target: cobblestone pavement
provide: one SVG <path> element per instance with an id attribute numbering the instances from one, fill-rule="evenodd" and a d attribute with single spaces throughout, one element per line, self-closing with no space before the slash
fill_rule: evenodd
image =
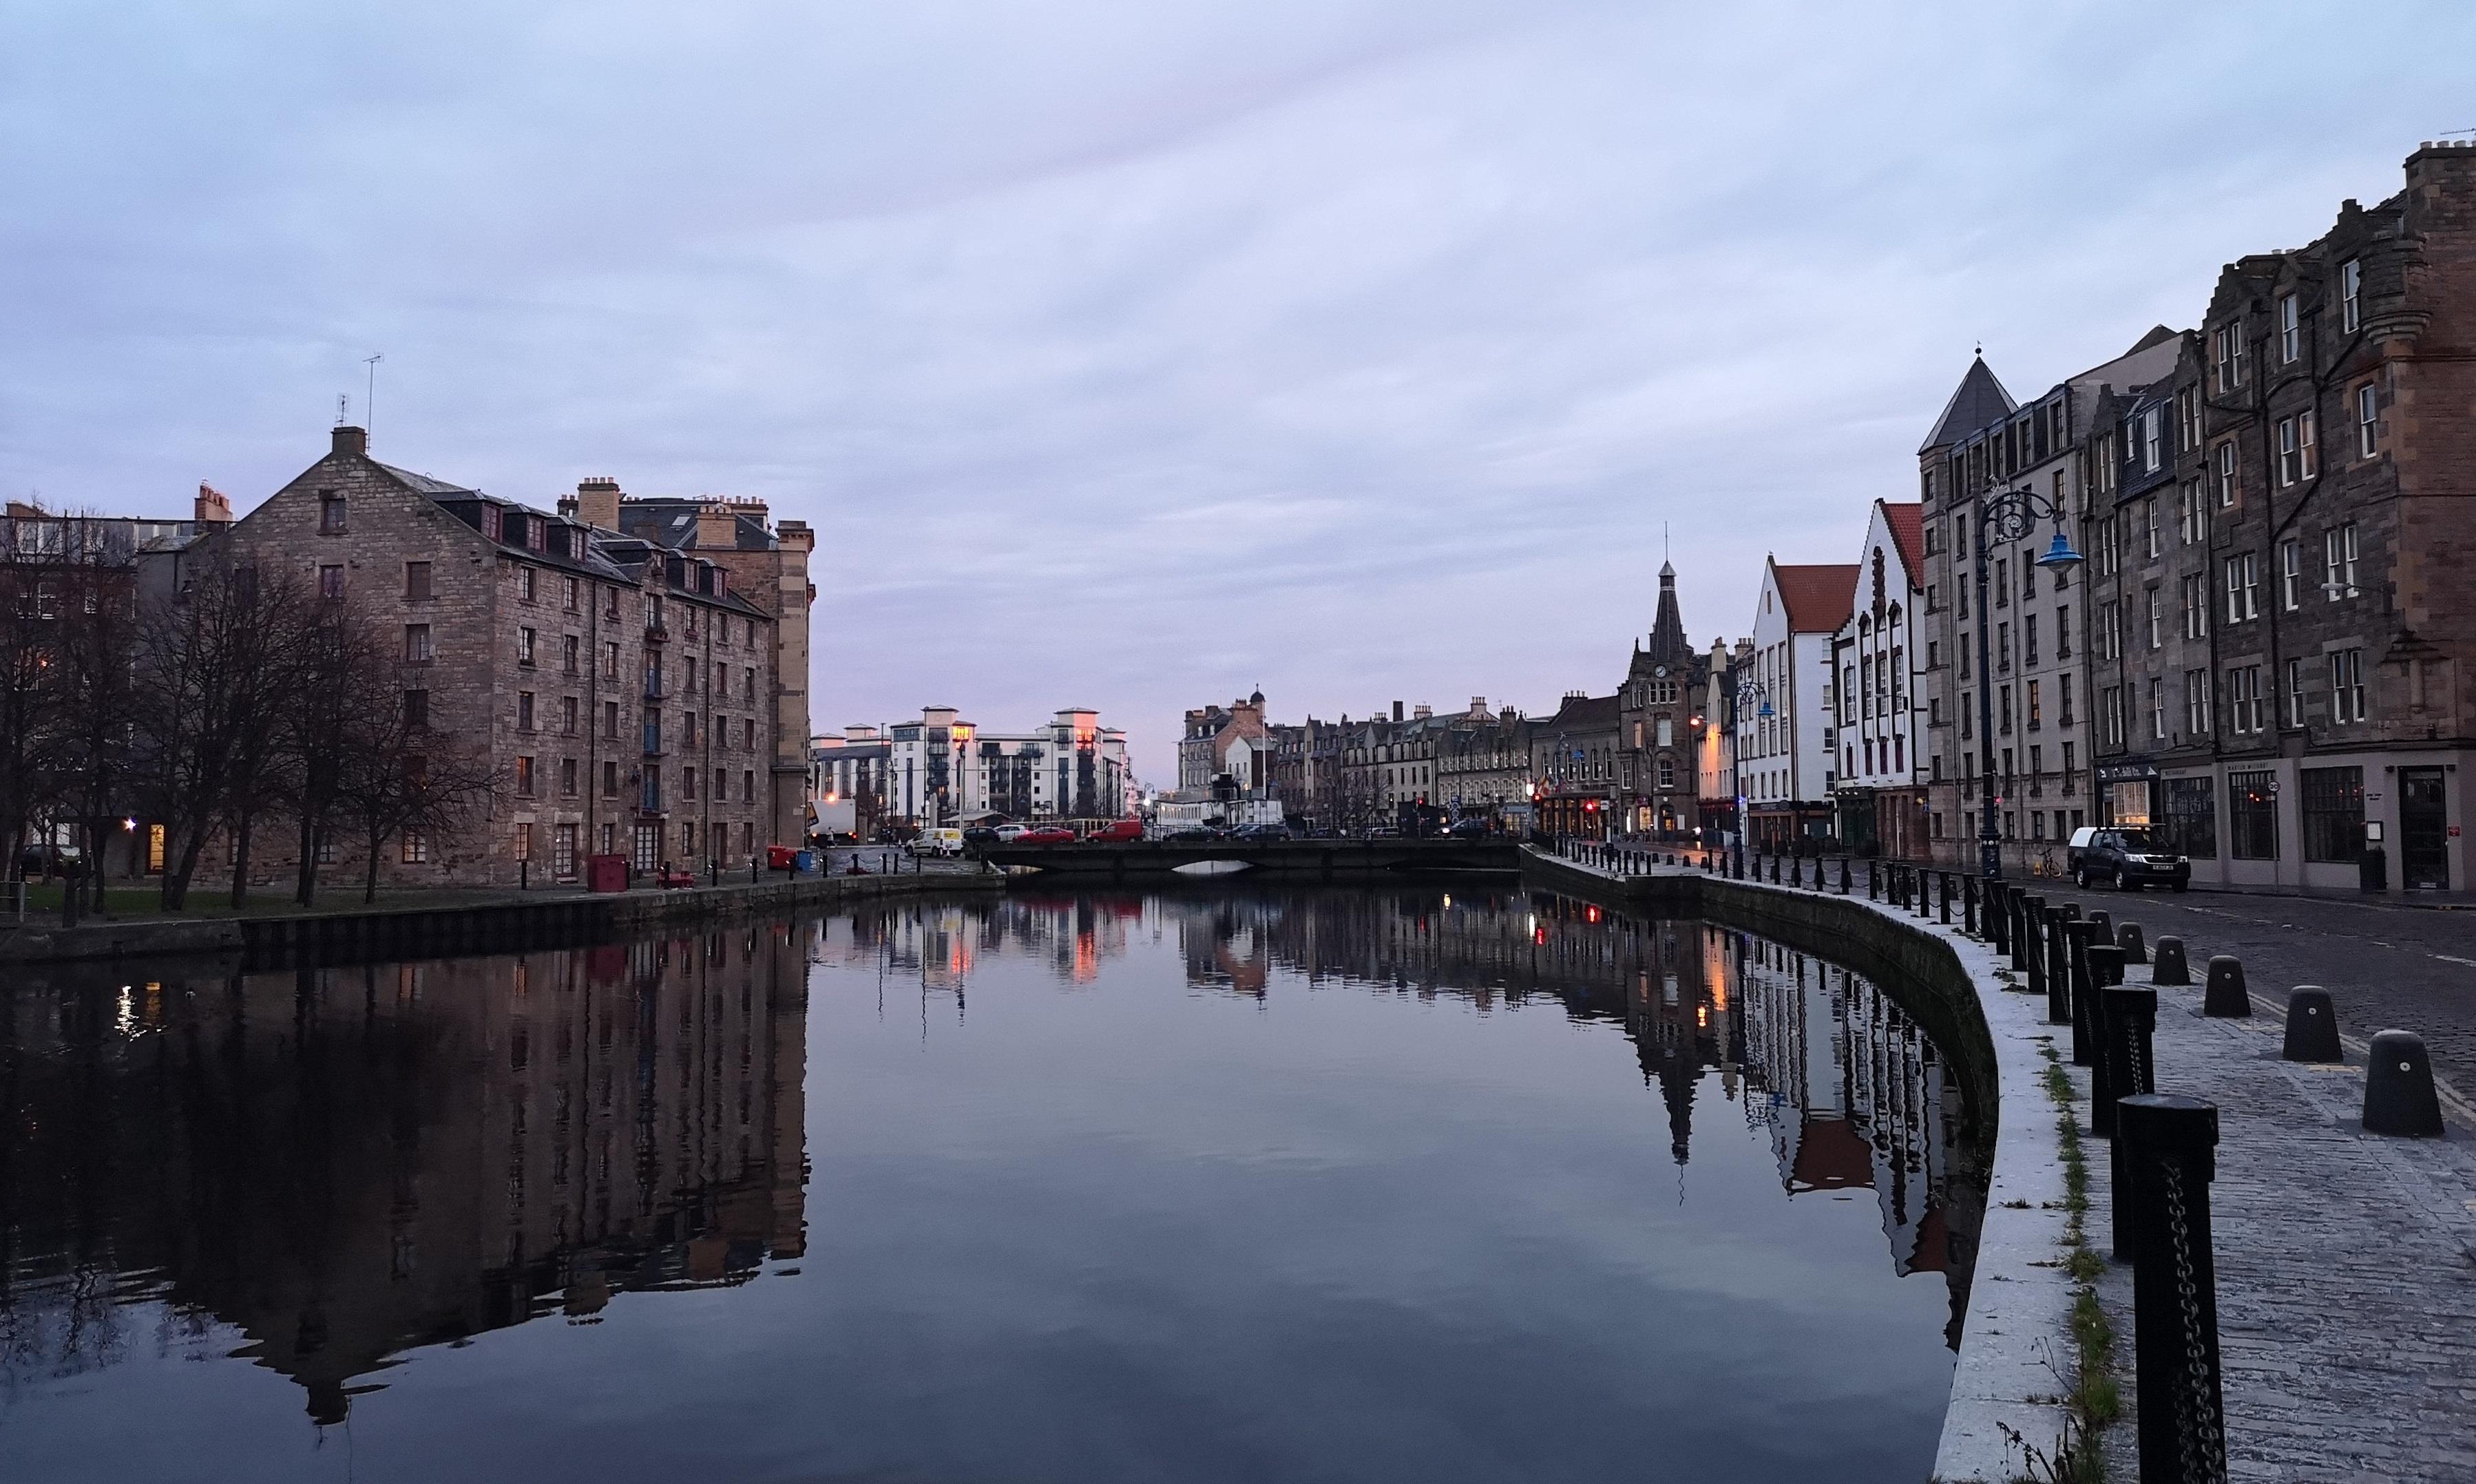
<path id="1" fill-rule="evenodd" d="M 2028 889 L 2050 900 L 2108 910 L 2116 922 L 2138 922 L 2149 943 L 2164 933 L 2182 937 L 2196 978 L 2212 953 L 2231 953 L 2242 960 L 2258 1010 L 2283 1016 L 2288 993 L 2298 984 L 2315 984 L 2331 992 L 2341 1031 L 2360 1044 L 2381 1029 L 2401 1028 L 2422 1035 L 2440 1075 L 2464 1101 L 2476 1101 L 2476 911 L 2435 910 L 2373 902 L 2207 893 L 2082 891 L 2067 883 L 2035 882 Z"/>
<path id="2" fill-rule="evenodd" d="M 2213 1020 L 2199 1016 L 2200 990 L 2162 987 L 2154 1051 L 2159 1089 L 2205 1098 L 2219 1106 L 2220 1147 L 2212 1196 L 2231 1479 L 2243 1480 L 2476 1480 L 2476 1129 L 2454 1125 L 2444 1140 L 2389 1139 L 2362 1132 L 2363 1065 L 2307 1066 L 2278 1060 L 2282 1019 Z M 2131 1356 L 2128 1281 L 2101 1285 L 2125 1332 L 2119 1354 Z M 2094 1209 L 2090 1228 L 2100 1246 L 2108 1226 Z"/>

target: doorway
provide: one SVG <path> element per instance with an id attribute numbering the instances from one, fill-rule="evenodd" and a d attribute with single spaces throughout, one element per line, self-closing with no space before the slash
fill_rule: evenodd
<path id="1" fill-rule="evenodd" d="M 2399 773 L 2401 833 L 2401 881 L 2404 888 L 2446 890 L 2450 886 L 2447 853 L 2447 810 L 2442 769 L 2439 767 L 2402 768 Z"/>

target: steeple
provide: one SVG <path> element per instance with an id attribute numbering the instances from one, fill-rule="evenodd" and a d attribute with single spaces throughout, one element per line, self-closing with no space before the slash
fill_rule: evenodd
<path id="1" fill-rule="evenodd" d="M 1659 574 L 1659 597 L 1654 624 L 1646 652 L 1655 659 L 1678 665 L 1690 663 L 1695 656 L 1692 644 L 1683 627 L 1675 588 L 1675 573 L 1671 564 L 1663 561 Z"/>

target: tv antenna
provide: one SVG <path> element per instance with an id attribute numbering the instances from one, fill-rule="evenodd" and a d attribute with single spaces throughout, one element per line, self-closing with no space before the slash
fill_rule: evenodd
<path id="1" fill-rule="evenodd" d="M 340 427 L 348 421 L 348 394 L 338 393 L 337 400 L 336 425 Z"/>

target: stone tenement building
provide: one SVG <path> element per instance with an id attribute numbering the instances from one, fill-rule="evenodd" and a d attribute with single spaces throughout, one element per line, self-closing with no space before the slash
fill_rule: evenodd
<path id="1" fill-rule="evenodd" d="M 2172 439 L 2174 476 L 2123 489 L 2092 538 L 2116 567 L 2129 660 L 2102 678 L 2098 772 L 2105 818 L 2171 828 L 2203 880 L 2352 888 L 2365 846 L 2381 846 L 2390 887 L 2464 889 L 2470 866 L 2461 835 L 2476 777 L 2476 688 L 2460 684 L 2476 651 L 2476 143 L 2427 144 L 2406 160 L 2404 191 L 2369 209 L 2344 201 L 2329 232 L 2301 249 L 2248 256 L 2226 266 L 2170 383 L 2134 407 L 2117 456 L 2127 472 L 2155 466 L 2146 448 Z M 2151 591 L 2162 593 L 2176 648 L 2152 656 L 2142 651 Z"/>
<path id="2" fill-rule="evenodd" d="M 560 501 L 560 512 L 599 531 L 614 532 L 708 562 L 729 575 L 730 591 L 772 618 L 777 650 L 773 755 L 766 779 L 772 841 L 796 842 L 803 838 L 807 820 L 806 779 L 810 710 L 808 703 L 808 612 L 817 593 L 806 573 L 815 536 L 804 521 L 786 520 L 769 528 L 767 504 L 755 498 L 626 497 L 615 481 L 606 478 L 582 481 L 573 499 Z"/>
<path id="3" fill-rule="evenodd" d="M 1972 859 L 1981 779 L 1978 698 L 1993 702 L 1998 827 L 2011 868 L 2061 858 L 2069 830 L 2085 822 L 2149 826 L 2179 845 L 2200 882 L 2353 888 L 2367 846 L 2381 849 L 2389 887 L 2464 888 L 2469 866 L 2461 837 L 2476 771 L 2476 694 L 2458 682 L 2476 635 L 2476 144 L 2434 144 L 2407 158 L 2405 190 L 2370 209 L 2346 201 L 2327 233 L 2302 248 L 2245 257 L 2224 267 L 2197 333 L 2154 329 L 2123 355 L 2018 406 L 1979 361 L 1920 452 L 1929 625 L 1915 680 L 1929 710 L 1924 746 L 1932 852 L 1946 862 Z M 2085 568 L 2058 579 L 2034 565 L 2051 528 L 1995 551 L 1986 610 L 1974 611 L 1972 527 L 1982 496 L 2025 486 L 2060 503 Z M 1991 674 L 1976 673 L 1979 628 L 1989 641 Z"/>
<path id="4" fill-rule="evenodd" d="M 622 534 L 616 485 L 593 480 L 556 514 L 382 463 L 369 457 L 362 429 L 336 427 L 331 453 L 212 539 L 263 568 L 289 567 L 311 591 L 359 606 L 393 652 L 407 711 L 445 747 L 472 748 L 493 768 L 500 785 L 485 817 L 455 839 L 409 835 L 387 846 L 381 877 L 408 884 L 512 883 L 523 866 L 537 878 L 569 878 L 585 853 L 625 853 L 637 867 L 741 865 L 766 844 L 802 838 L 806 725 L 804 704 L 794 700 L 791 830 L 781 833 L 782 662 L 806 654 L 806 529 L 795 523 L 767 535 L 755 507 L 730 509 L 734 561 L 770 577 L 760 604 L 739 589 L 731 568 L 649 533 Z M 291 874 L 284 831 L 269 830 L 252 858 L 273 880 Z M 338 870 L 358 869 L 357 850 L 342 830 L 330 850 Z M 202 545 L 186 560 L 215 559 L 215 550 Z"/>

